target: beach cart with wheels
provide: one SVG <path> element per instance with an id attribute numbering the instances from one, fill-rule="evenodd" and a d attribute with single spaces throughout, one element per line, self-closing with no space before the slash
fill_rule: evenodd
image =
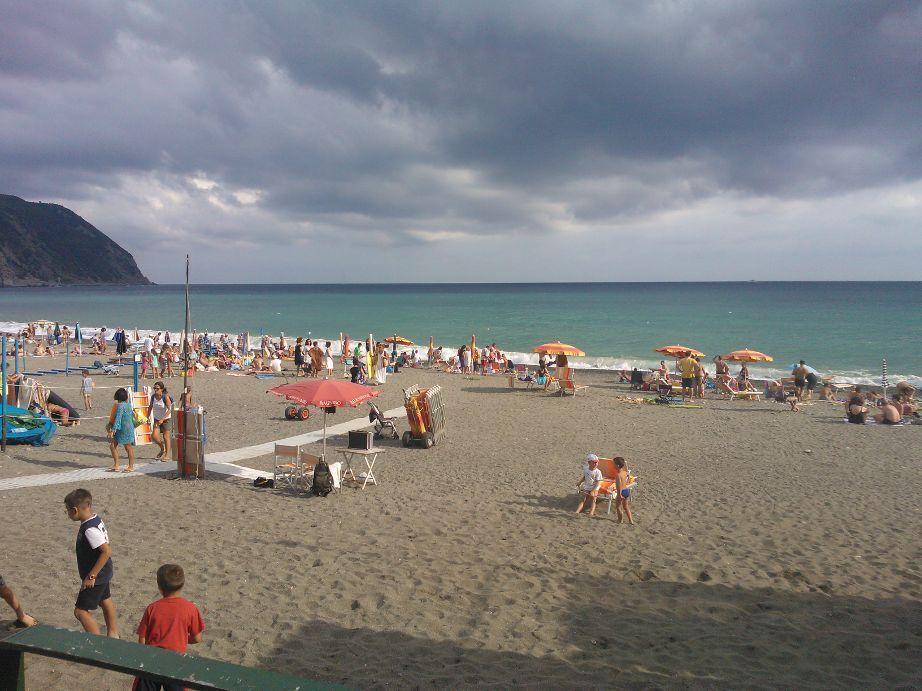
<path id="1" fill-rule="evenodd" d="M 298 420 L 303 421 L 310 418 L 310 412 L 307 407 L 303 406 L 290 405 L 285 408 L 285 418 L 288 420 Z"/>
<path id="2" fill-rule="evenodd" d="M 444 408 L 441 396 L 441 386 L 435 386 L 424 390 L 415 385 L 404 390 L 405 406 L 410 429 L 402 435 L 402 443 L 405 448 L 415 444 L 426 448 L 430 448 L 441 440 L 445 433 L 445 427 Z"/>

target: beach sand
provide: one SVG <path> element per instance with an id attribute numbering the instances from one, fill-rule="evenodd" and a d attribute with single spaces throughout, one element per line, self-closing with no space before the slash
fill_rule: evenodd
<path id="1" fill-rule="evenodd" d="M 154 572 L 164 562 L 180 563 L 187 571 L 186 597 L 199 604 L 207 624 L 203 642 L 194 653 L 354 686 L 739 687 L 884 687 L 922 685 L 922 428 L 844 425 L 841 406 L 818 402 L 795 414 L 777 403 L 707 400 L 701 409 L 630 405 L 615 399 L 628 392 L 607 373 L 577 372 L 588 388 L 568 399 L 506 386 L 506 377 L 469 377 L 406 369 L 383 387 L 382 411 L 400 405 L 403 386 L 440 384 L 444 389 L 449 435 L 433 450 L 405 449 L 390 440 L 374 471 L 380 485 L 319 498 L 253 488 L 248 482 L 215 475 L 204 481 L 172 481 L 157 475 L 0 491 L 5 526 L 3 575 L 40 622 L 77 629 L 71 610 L 78 583 L 72 545 L 77 526 L 64 515 L 62 496 L 80 484 L 90 490 L 111 534 L 115 567 L 114 593 L 123 637 L 129 637 L 145 606 L 157 596 Z M 303 423 L 283 420 L 282 402 L 264 392 L 276 382 L 216 373 L 195 376 L 195 400 L 208 408 L 208 451 L 228 450 L 320 428 L 322 415 Z M 574 515 L 581 461 L 590 452 L 623 455 L 640 480 L 634 504 L 637 526 L 618 525 L 601 503 L 595 518 Z M 12 447 L 0 461 L 0 479 L 110 464 L 100 421 L 61 430 L 48 448 Z M 127 688 L 128 677 L 29 655 L 28 688 Z M 337 411 L 332 424 L 368 414 L 365 406 Z M 43 378 L 59 386 L 78 386 L 79 376 Z M 271 471 L 271 455 L 240 463 Z M 96 393 L 97 406 L 106 413 L 112 391 Z M 153 458 L 156 448 L 139 448 L 139 463 Z M 129 380 L 95 376 L 100 386 Z M 77 391 L 66 398 L 81 408 Z"/>

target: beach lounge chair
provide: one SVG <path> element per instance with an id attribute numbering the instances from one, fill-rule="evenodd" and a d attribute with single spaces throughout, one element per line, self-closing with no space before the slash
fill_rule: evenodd
<path id="1" fill-rule="evenodd" d="M 572 368 L 567 367 L 560 370 L 557 382 L 559 390 L 559 395 L 563 396 L 569 391 L 575 396 L 577 391 L 588 387 L 585 385 L 577 385 L 572 378 Z"/>
<path id="2" fill-rule="evenodd" d="M 743 391 L 735 390 L 733 393 L 733 399 L 738 399 L 756 401 L 761 400 L 764 392 L 758 391 Z"/>
<path id="3" fill-rule="evenodd" d="M 617 472 L 613 459 L 605 458 L 599 458 L 598 469 L 603 473 L 603 479 L 599 491 L 599 499 L 608 498 L 608 504 L 607 513 L 611 514 L 612 506 L 617 494 L 617 486 L 616 482 Z M 629 473 L 628 484 L 625 485 L 624 489 L 630 489 L 633 494 L 636 490 L 637 478 L 633 473 Z"/>
<path id="4" fill-rule="evenodd" d="M 297 489 L 302 476 L 301 467 L 301 446 L 274 444 L 274 472 L 273 477 L 274 485 L 277 489 L 283 485 Z"/>
<path id="5" fill-rule="evenodd" d="M 549 382 L 549 377 L 545 376 L 536 376 L 531 381 L 527 381 L 527 388 L 530 389 L 533 387 L 541 387 L 546 389 Z"/>

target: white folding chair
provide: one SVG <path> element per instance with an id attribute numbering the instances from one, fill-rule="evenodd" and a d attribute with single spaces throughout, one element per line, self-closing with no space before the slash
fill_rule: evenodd
<path id="1" fill-rule="evenodd" d="M 301 474 L 301 461 L 300 463 L 301 450 L 300 446 L 294 445 L 289 445 L 275 444 L 274 451 L 274 473 L 273 478 L 275 487 L 278 488 L 284 485 L 293 488 L 297 488 L 300 482 Z"/>

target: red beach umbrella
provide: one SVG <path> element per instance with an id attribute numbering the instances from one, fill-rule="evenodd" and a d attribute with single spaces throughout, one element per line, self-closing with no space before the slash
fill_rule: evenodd
<path id="1" fill-rule="evenodd" d="M 356 407 L 360 404 L 380 395 L 380 391 L 367 386 L 341 381 L 325 379 L 301 380 L 300 381 L 275 387 L 267 392 L 304 405 L 310 405 L 323 408 L 324 412 L 323 447 L 323 454 L 325 458 L 326 440 L 326 422 L 327 408 L 347 406 Z"/>

